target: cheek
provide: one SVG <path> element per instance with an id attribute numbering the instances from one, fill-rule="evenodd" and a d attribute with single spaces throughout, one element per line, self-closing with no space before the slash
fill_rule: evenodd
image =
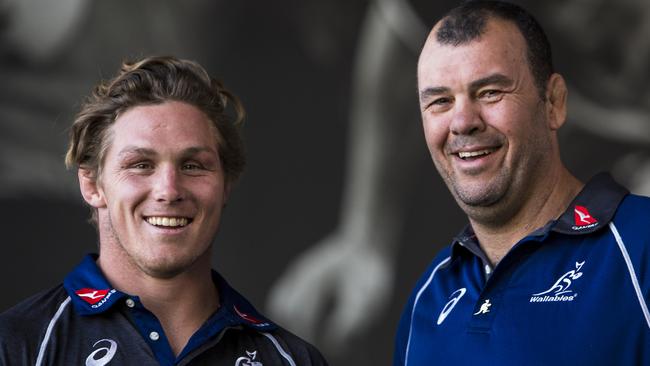
<path id="1" fill-rule="evenodd" d="M 109 206 L 117 207 L 132 206 L 144 200 L 146 196 L 147 188 L 147 182 L 140 179 L 127 178 L 119 181 L 119 183 L 113 184 L 108 186 L 105 192 L 106 199 Z"/>
<path id="2" fill-rule="evenodd" d="M 202 202 L 210 203 L 210 207 L 220 210 L 224 202 L 225 196 L 224 194 L 225 192 L 224 188 L 225 186 L 223 182 L 213 182 L 203 182 L 195 185 L 193 189 L 197 198 Z"/>
<path id="3" fill-rule="evenodd" d="M 425 137 L 426 142 L 429 150 L 432 156 L 442 153 L 448 134 L 448 130 L 444 121 L 428 118 L 423 120 L 423 129 Z"/>
<path id="4" fill-rule="evenodd" d="M 487 109 L 482 112 L 482 116 L 489 126 L 505 137 L 506 137 L 509 143 L 511 143 L 522 140 L 522 138 L 527 139 L 532 133 L 530 120 L 531 116 L 523 114 L 520 110 L 504 104 L 505 105 L 494 108 Z"/>

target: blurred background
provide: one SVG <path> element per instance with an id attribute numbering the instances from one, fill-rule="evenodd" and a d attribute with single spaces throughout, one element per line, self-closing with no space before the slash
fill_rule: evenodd
<path id="1" fill-rule="evenodd" d="M 63 162 L 69 126 L 83 98 L 100 79 L 112 77 L 123 60 L 152 55 L 173 55 L 198 61 L 243 100 L 249 114 L 243 130 L 250 161 L 229 202 L 215 246 L 214 266 L 258 307 L 287 328 L 317 344 L 333 365 L 391 365 L 393 337 L 402 308 L 415 282 L 435 255 L 467 222 L 432 165 L 422 135 L 417 104 L 415 70 L 419 49 L 434 21 L 458 1 L 373 0 L 353 1 L 291 0 L 280 2 L 250 1 L 92 0 L 0 0 L 0 227 L 5 237 L 0 248 L 0 312 L 33 293 L 57 285 L 86 252 L 96 251 L 96 237 L 78 190 L 75 173 L 66 171 Z M 582 181 L 605 169 L 636 193 L 650 193 L 650 3 L 639 0 L 553 0 L 545 2 L 517 1 L 538 17 L 552 42 L 556 68 L 569 82 L 569 121 L 561 131 L 561 148 L 566 163 Z"/>

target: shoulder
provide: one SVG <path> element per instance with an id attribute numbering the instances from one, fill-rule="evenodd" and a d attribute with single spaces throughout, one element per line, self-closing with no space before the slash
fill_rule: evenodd
<path id="1" fill-rule="evenodd" d="M 440 270 L 445 268 L 451 260 L 451 245 L 440 251 L 417 282 L 414 287 L 408 300 L 403 310 L 398 326 L 395 338 L 394 359 L 393 361 L 395 365 L 399 365 L 404 364 L 404 360 L 407 344 L 410 334 L 413 310 L 416 304 L 417 299 L 433 280 Z"/>
<path id="2" fill-rule="evenodd" d="M 451 245 L 449 245 L 439 252 L 429 266 L 427 272 L 432 272 L 437 269 L 435 268 L 440 268 L 444 266 L 450 261 L 452 252 Z"/>
<path id="3" fill-rule="evenodd" d="M 47 331 L 49 324 L 56 315 L 61 313 L 66 306 L 68 295 L 60 284 L 53 288 L 34 295 L 26 299 L 4 312 L 0 316 L 0 360 L 4 365 L 9 362 L 26 361 L 35 358 L 40 343 Z"/>
<path id="4" fill-rule="evenodd" d="M 416 290 L 425 286 L 432 281 L 435 276 L 439 274 L 440 270 L 445 268 L 451 260 L 451 246 L 447 246 L 441 251 L 437 255 L 432 261 L 427 268 L 416 284 L 415 290 Z"/>
<path id="5" fill-rule="evenodd" d="M 426 289 L 436 276 L 440 276 L 441 272 L 447 267 L 451 260 L 451 246 L 447 246 L 441 251 L 438 254 L 428 266 L 424 272 L 420 277 L 413 288 L 405 309 L 404 310 L 405 312 L 412 308 L 416 299 L 423 290 Z"/>
<path id="6" fill-rule="evenodd" d="M 441 275 L 441 274 L 451 261 L 451 246 L 448 246 L 441 251 L 440 251 L 420 277 L 413 288 L 411 294 L 404 310 L 403 315 L 408 315 L 414 306 L 417 299 L 432 282 L 436 278 Z"/>
<path id="7" fill-rule="evenodd" d="M 281 327 L 274 322 L 257 311 L 247 299 L 228 284 L 224 278 L 214 270 L 213 277 L 221 296 L 222 306 L 219 311 L 225 313 L 227 318 L 234 319 L 240 332 L 229 332 L 236 338 L 229 338 L 234 340 L 233 346 L 238 349 L 244 343 L 246 338 L 253 337 L 258 342 L 261 337 L 265 339 L 264 346 L 279 357 L 276 361 L 282 364 L 313 366 L 328 365 L 323 357 L 315 347 Z"/>
<path id="8" fill-rule="evenodd" d="M 622 239 L 632 242 L 640 243 L 640 242 L 648 244 L 650 241 L 650 197 L 640 196 L 631 194 L 626 196 L 620 204 L 612 221 L 612 223 Z"/>
<path id="9" fill-rule="evenodd" d="M 628 194 L 623 200 L 619 206 L 615 217 L 624 216 L 631 219 L 635 218 L 643 219 L 647 220 L 650 216 L 650 197 L 643 196 L 632 194 Z"/>
<path id="10" fill-rule="evenodd" d="M 43 323 L 46 326 L 66 300 L 68 296 L 62 285 L 58 286 L 36 294 L 26 299 L 15 305 L 6 311 L 0 314 L 0 335 L 7 331 L 13 331 L 17 333 L 23 333 L 35 328 L 41 329 Z"/>
<path id="11" fill-rule="evenodd" d="M 326 361 L 318 349 L 309 343 L 283 328 L 277 327 L 276 329 L 267 333 L 263 333 L 274 345 L 281 354 L 284 353 L 283 357 L 288 357 L 292 358 L 296 365 L 314 366 L 327 365 Z"/>
<path id="12" fill-rule="evenodd" d="M 438 254 L 429 265 L 425 271 L 420 277 L 413 288 L 403 313 L 403 316 L 408 316 L 415 305 L 418 299 L 421 295 L 430 285 L 434 280 L 443 275 L 444 271 L 448 266 L 451 261 L 451 246 L 448 246 L 438 253 Z"/>

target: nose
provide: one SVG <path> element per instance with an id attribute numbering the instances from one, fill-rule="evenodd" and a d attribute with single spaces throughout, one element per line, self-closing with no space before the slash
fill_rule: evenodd
<path id="1" fill-rule="evenodd" d="M 154 185 L 153 194 L 156 201 L 170 203 L 183 200 L 183 189 L 180 181 L 182 178 L 174 166 L 160 166 L 154 177 L 155 180 Z"/>
<path id="2" fill-rule="evenodd" d="M 485 123 L 481 117 L 479 107 L 468 98 L 458 98 L 454 106 L 452 120 L 450 124 L 450 130 L 453 135 L 471 135 L 484 130 L 486 126 Z"/>

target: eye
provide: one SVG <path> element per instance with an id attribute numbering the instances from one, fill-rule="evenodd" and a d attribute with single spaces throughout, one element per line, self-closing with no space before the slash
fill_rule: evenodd
<path id="1" fill-rule="evenodd" d="M 497 101 L 501 99 L 503 95 L 503 92 L 499 90 L 491 89 L 486 89 L 488 90 L 484 90 L 479 93 L 479 99 L 489 102 L 492 102 Z"/>
<path id="2" fill-rule="evenodd" d="M 425 109 L 428 109 L 434 112 L 440 112 L 446 110 L 452 102 L 452 98 L 448 97 L 441 97 L 435 99 L 431 101 L 427 104 Z"/>
<path id="3" fill-rule="evenodd" d="M 133 165 L 132 163 L 131 168 L 139 170 L 144 170 L 151 169 L 153 165 L 147 162 L 139 162 L 134 164 Z"/>
<path id="4" fill-rule="evenodd" d="M 202 169 L 202 166 L 200 164 L 192 162 L 188 162 L 183 164 L 182 167 L 183 170 L 188 170 L 192 171 L 193 170 L 197 170 Z"/>

